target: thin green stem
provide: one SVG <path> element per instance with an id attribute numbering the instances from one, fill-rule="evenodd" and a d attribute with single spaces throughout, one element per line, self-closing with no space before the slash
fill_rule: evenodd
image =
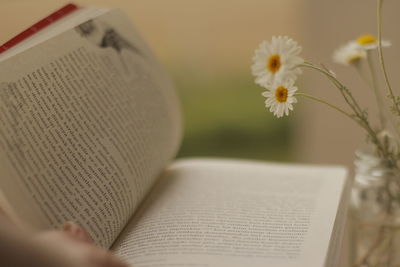
<path id="1" fill-rule="evenodd" d="M 387 89 L 389 93 L 389 95 L 393 103 L 394 108 L 396 111 L 399 116 L 400 114 L 400 109 L 398 103 L 396 102 L 396 98 L 394 94 L 391 86 L 389 80 L 384 60 L 382 46 L 382 21 L 381 17 L 382 3 L 383 0 L 377 0 L 377 21 L 378 41 L 378 55 L 382 71 L 384 75 L 384 78 Z"/>
<path id="2" fill-rule="evenodd" d="M 359 125 L 366 130 L 371 137 L 372 138 L 376 138 L 376 133 L 370 128 L 369 124 L 367 124 L 362 121 L 356 119 L 356 117 L 348 113 L 339 107 L 324 100 L 320 98 L 310 95 L 302 93 L 295 93 L 295 96 L 299 96 L 308 98 L 317 102 L 319 102 L 328 106 L 341 113 L 347 117 L 354 121 Z"/>
<path id="3" fill-rule="evenodd" d="M 326 76 L 339 90 L 341 94 L 350 108 L 360 117 L 363 117 L 363 111 L 359 106 L 357 102 L 352 95 L 348 89 L 338 80 L 336 78 L 332 73 L 316 66 L 311 63 L 307 62 L 299 66 L 311 68 L 318 71 Z"/>
<path id="4" fill-rule="evenodd" d="M 345 111 L 339 107 L 324 100 L 320 98 L 310 95 L 303 93 L 295 93 L 295 96 L 305 97 L 310 99 L 324 104 L 338 111 L 349 118 L 353 120 L 354 120 L 354 117 L 350 114 Z"/>
<path id="5" fill-rule="evenodd" d="M 305 62 L 299 66 L 304 67 L 306 67 L 314 69 L 320 72 L 329 77 L 335 78 L 333 74 L 330 72 L 313 64 L 314 63 L 307 62 Z"/>
<path id="6" fill-rule="evenodd" d="M 365 74 L 362 70 L 360 66 L 355 64 L 350 65 L 353 66 L 357 73 L 360 77 L 368 86 L 372 88 L 370 82 Z"/>
<path id="7" fill-rule="evenodd" d="M 373 84 L 372 86 L 371 83 L 364 74 L 359 66 L 354 65 L 354 67 L 361 78 L 375 93 L 375 94 L 379 94 L 381 106 L 380 104 L 381 109 L 379 110 L 384 114 L 379 113 L 381 117 L 383 117 L 381 120 L 383 121 L 382 125 L 382 129 L 386 129 L 390 125 L 393 130 L 398 137 L 400 137 L 400 132 L 398 127 L 393 120 L 392 116 L 385 116 L 385 114 L 387 115 L 387 111 L 389 111 L 384 108 L 383 102 L 381 95 L 378 93 L 379 91 L 375 89 L 379 88 L 375 85 L 374 89 L 373 88 Z M 377 84 L 377 80 L 375 77 L 375 83 L 376 85 Z M 372 64 L 372 62 L 368 62 L 368 64 Z M 367 57 L 370 58 L 370 56 Z"/>
<path id="8" fill-rule="evenodd" d="M 374 92 L 376 100 L 378 110 L 378 114 L 380 121 L 381 125 L 381 129 L 383 129 L 386 125 L 386 121 L 383 112 L 383 108 L 382 101 L 381 97 L 379 93 L 377 81 L 376 72 L 374 65 L 372 61 L 371 55 L 370 51 L 367 51 L 367 60 L 371 76 L 371 80 L 372 88 Z"/>
<path id="9" fill-rule="evenodd" d="M 349 107 L 353 110 L 354 114 L 351 115 L 346 112 L 347 116 L 348 114 L 353 121 L 354 121 L 367 132 L 372 141 L 377 147 L 381 155 L 385 158 L 389 158 L 390 156 L 386 150 L 382 145 L 379 140 L 376 132 L 371 126 L 369 122 L 366 114 L 361 108 L 349 90 L 338 80 L 336 78 L 333 74 L 328 71 L 318 67 L 306 62 L 299 66 L 311 68 L 318 71 L 326 76 L 338 89 L 344 98 Z M 393 162 L 393 158 L 389 159 Z"/>

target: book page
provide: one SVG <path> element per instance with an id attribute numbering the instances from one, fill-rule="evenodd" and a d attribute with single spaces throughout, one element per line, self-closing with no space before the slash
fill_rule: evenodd
<path id="1" fill-rule="evenodd" d="M 154 183 L 160 172 L 175 154 L 179 144 L 181 132 L 179 106 L 173 86 L 125 15 L 118 10 L 114 10 L 64 33 L 3 62 L 0 67 L 0 160 L 1 171 L 0 186 L 2 194 L 22 221 L 36 228 L 55 228 L 70 220 L 76 222 L 88 230 L 95 242 L 104 247 L 109 247 Z"/>
<path id="2" fill-rule="evenodd" d="M 319 167 L 255 163 L 243 161 L 201 160 L 187 160 L 173 164 L 161 179 L 154 190 L 113 246 L 117 254 L 123 257 L 135 267 L 160 266 L 283 266 L 298 266 L 319 267 L 324 266 L 335 219 L 346 177 L 345 169 L 337 167 Z"/>
<path id="3" fill-rule="evenodd" d="M 348 243 L 349 234 L 345 232 L 348 230 L 349 224 L 348 216 L 349 212 L 352 180 L 347 178 L 347 183 L 342 193 L 341 203 L 339 204 L 339 208 L 336 217 L 332 234 L 329 250 L 326 261 L 326 267 L 346 266 L 350 264 L 348 261 L 350 256 L 347 253 L 349 242 Z"/>

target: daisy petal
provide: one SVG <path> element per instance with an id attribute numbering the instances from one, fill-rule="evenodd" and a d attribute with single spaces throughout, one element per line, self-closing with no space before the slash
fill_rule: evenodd
<path id="1" fill-rule="evenodd" d="M 286 79 L 286 78 L 296 80 L 298 75 L 302 73 L 298 66 L 305 62 L 299 55 L 303 49 L 293 40 L 286 36 L 273 36 L 271 42 L 263 41 L 255 51 L 253 58 L 253 64 L 251 67 L 252 74 L 256 77 L 255 82 L 259 85 L 265 87 L 270 86 L 275 80 Z"/>

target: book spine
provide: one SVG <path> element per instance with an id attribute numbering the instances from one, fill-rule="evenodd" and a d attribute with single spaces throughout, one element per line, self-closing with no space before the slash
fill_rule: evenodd
<path id="1" fill-rule="evenodd" d="M 41 20 L 22 32 L 11 39 L 2 45 L 0 47 L 0 54 L 4 52 L 41 30 L 58 20 L 75 11 L 79 8 L 77 5 L 71 3 L 66 5 L 58 10 L 54 12 L 45 18 Z"/>

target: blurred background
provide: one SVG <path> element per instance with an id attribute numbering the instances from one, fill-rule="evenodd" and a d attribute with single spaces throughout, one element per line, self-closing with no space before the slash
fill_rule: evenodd
<path id="1" fill-rule="evenodd" d="M 375 1 L 371 0 L 214 0 L 191 1 L 187 0 L 108 0 L 75 0 L 76 4 L 114 7 L 118 7 L 126 11 L 172 77 L 175 83 L 182 101 L 185 127 L 185 136 L 178 156 L 216 156 L 258 159 L 274 161 L 345 164 L 351 166 L 355 151 L 364 141 L 364 134 L 352 122 L 324 106 L 302 98 L 295 106 L 295 111 L 283 119 L 274 118 L 264 107 L 264 100 L 261 95 L 262 89 L 254 84 L 250 70 L 251 60 L 254 50 L 263 39 L 270 40 L 272 35 L 289 35 L 303 46 L 303 55 L 308 62 L 323 63 L 333 69 L 345 84 L 352 88 L 354 94 L 368 106 L 371 114 L 375 107 L 370 93 L 353 70 L 333 64 L 331 59 L 332 51 L 349 40 L 366 33 L 376 34 L 375 25 Z M 60 0 L 0 0 L 0 44 L 67 2 Z M 384 37 L 391 40 L 395 46 L 385 50 L 391 77 L 395 86 L 400 83 L 397 72 L 400 55 L 399 36 L 396 28 L 400 20 L 396 18 L 400 5 L 399 1 L 387 0 L 384 7 Z M 342 106 L 343 102 L 335 89 L 317 73 L 306 70 L 298 83 L 300 90 L 323 98 Z"/>
<path id="2" fill-rule="evenodd" d="M 250 70 L 251 60 L 254 50 L 262 40 L 270 40 L 272 35 L 289 35 L 303 46 L 303 58 L 316 64 L 323 63 L 334 71 L 372 115 L 376 109 L 371 92 L 364 85 L 353 69 L 332 64 L 332 51 L 348 41 L 366 33 L 376 34 L 375 0 L 204 0 L 200 1 L 180 0 L 75 0 L 76 4 L 114 7 L 118 7 L 126 11 L 172 77 L 175 83 L 182 101 L 185 127 L 184 139 L 178 156 L 217 156 L 306 163 L 343 164 L 351 167 L 354 159 L 354 151 L 362 146 L 365 141 L 365 135 L 352 121 L 320 104 L 301 99 L 290 116 L 282 119 L 275 118 L 264 107 L 264 100 L 261 95 L 262 89 L 254 84 Z M 0 0 L 0 43 L 4 42 L 35 22 L 68 2 L 61 0 Z M 400 0 L 386 0 L 384 4 L 383 37 L 392 41 L 393 46 L 384 50 L 390 78 L 395 89 L 400 85 L 400 77 L 397 73 L 400 66 L 400 37 L 398 33 Z M 297 84 L 301 91 L 323 98 L 344 108 L 344 103 L 337 91 L 320 75 L 306 69 Z M 343 256 L 341 266 L 346 266 L 349 257 Z"/>

